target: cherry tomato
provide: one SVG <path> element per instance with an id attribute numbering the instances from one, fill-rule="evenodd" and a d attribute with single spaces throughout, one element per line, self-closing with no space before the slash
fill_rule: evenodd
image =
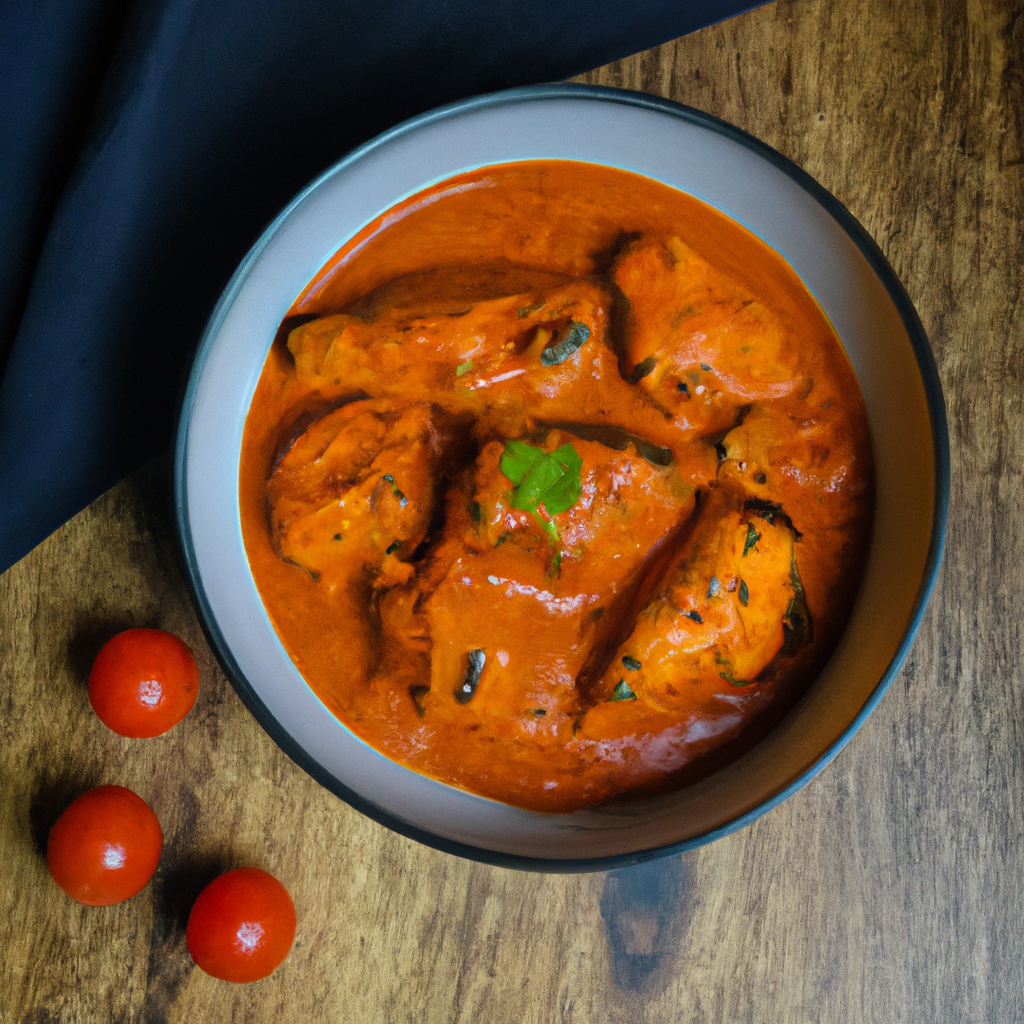
<path id="1" fill-rule="evenodd" d="M 137 794 L 121 786 L 105 785 L 88 791 L 75 799 L 50 830 L 47 847 L 47 863 L 53 879 L 73 899 L 90 906 L 102 906 L 123 902 L 137 893 L 151 880 L 161 856 L 163 841 L 160 825 L 154 812 Z"/>
<path id="2" fill-rule="evenodd" d="M 285 887 L 269 873 L 256 868 L 237 868 L 220 875 L 202 891 L 192 908 L 187 927 L 187 944 L 194 962 L 205 972 L 213 977 L 232 982 L 251 982 L 268 976 L 282 963 L 291 948 L 296 926 L 296 917 L 294 905 Z"/>
<path id="3" fill-rule="evenodd" d="M 198 691 L 198 669 L 189 647 L 175 635 L 156 629 L 136 628 L 117 634 L 100 651 L 89 674 L 89 697 L 96 714 L 105 725 L 122 736 L 136 738 L 157 736 L 169 730 L 184 718 L 195 704 Z"/>

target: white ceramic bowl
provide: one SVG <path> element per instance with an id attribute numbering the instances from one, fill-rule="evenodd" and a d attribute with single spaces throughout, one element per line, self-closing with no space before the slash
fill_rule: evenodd
<path id="1" fill-rule="evenodd" d="M 693 847 L 738 829 L 780 802 L 834 758 L 882 697 L 905 657 L 938 571 L 948 504 L 948 441 L 941 390 L 929 345 L 911 303 L 876 245 L 838 201 L 797 167 L 759 141 L 708 115 L 650 96 L 582 86 L 557 85 L 520 89 L 462 102 L 409 121 L 357 150 L 308 187 L 273 223 L 240 266 L 213 314 L 195 360 L 181 418 L 176 458 L 177 512 L 186 562 L 209 639 L 242 698 L 275 741 L 315 778 L 357 808 L 397 831 L 443 850 L 494 863 L 545 870 L 589 870 L 618 866 Z M 558 815 L 536 813 L 490 801 L 428 779 L 382 756 L 350 732 L 327 710 L 293 666 L 269 621 L 251 576 L 242 540 L 238 495 L 239 455 L 246 412 L 277 327 L 295 298 L 344 242 L 381 212 L 432 183 L 474 168 L 518 159 L 580 159 L 631 170 L 692 193 L 746 226 L 786 258 L 821 304 L 845 346 L 864 392 L 875 451 L 878 489 L 874 535 L 861 592 L 838 649 L 805 697 L 767 738 L 737 761 L 700 782 L 666 795 Z"/>

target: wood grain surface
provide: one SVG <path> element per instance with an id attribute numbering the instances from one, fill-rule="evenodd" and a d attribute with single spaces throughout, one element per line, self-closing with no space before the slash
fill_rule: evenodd
<path id="1" fill-rule="evenodd" d="M 309 779 L 261 732 L 220 672 L 203 640 L 176 559 L 166 461 L 150 466 L 106 495 L 0 578 L 0 1016 L 2 1024 L 334 1021 L 619 1024 L 655 1022 L 1024 1022 L 1024 401 L 1024 63 L 1024 5 L 1018 0 L 780 0 L 748 14 L 586 75 L 583 80 L 666 95 L 730 120 L 784 152 L 830 189 L 876 237 L 915 301 L 936 352 L 950 417 L 953 494 L 947 553 L 937 590 L 906 667 L 862 732 L 823 775 L 748 829 L 690 854 L 604 875 L 546 876 L 480 866 L 415 844 L 367 820 Z M 151 803 L 165 828 L 165 855 L 153 886 L 122 906 L 93 909 L 73 904 L 50 881 L 42 855 L 49 826 L 71 797 L 100 781 L 128 785 Z M 269 979 L 246 987 L 214 981 L 192 966 L 183 941 L 188 908 L 202 885 L 225 867 L 263 866 L 287 882 L 299 910 L 299 934 L 289 961 Z M 164 738 L 121 740 L 95 720 L 84 689 L 91 657 L 110 634 L 129 625 L 155 625 L 180 633 L 199 655 L 203 690 L 193 715 Z"/>

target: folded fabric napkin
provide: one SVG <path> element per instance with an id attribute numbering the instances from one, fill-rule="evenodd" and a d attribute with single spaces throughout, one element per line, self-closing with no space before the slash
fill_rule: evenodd
<path id="1" fill-rule="evenodd" d="M 170 442 L 188 361 L 221 290 L 252 243 L 294 193 L 355 145 L 416 113 L 475 93 L 564 78 L 655 45 L 754 6 L 756 0 L 237 0 L 13 0 L 0 10 L 0 275 L 0 571 L 7 568 L 70 517 Z"/>

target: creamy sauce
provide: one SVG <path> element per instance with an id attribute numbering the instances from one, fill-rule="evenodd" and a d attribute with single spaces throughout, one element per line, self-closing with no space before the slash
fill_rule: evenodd
<path id="1" fill-rule="evenodd" d="M 427 190 L 385 214 L 344 247 L 295 302 L 266 361 L 246 423 L 239 479 L 243 533 L 254 578 L 277 632 L 306 680 L 339 719 L 382 753 L 438 780 L 537 811 L 566 811 L 623 794 L 678 786 L 738 755 L 783 715 L 834 648 L 859 583 L 872 515 L 873 470 L 865 410 L 854 374 L 827 319 L 786 262 L 745 229 L 692 197 L 628 172 L 571 162 L 534 161 L 477 170 Z"/>

